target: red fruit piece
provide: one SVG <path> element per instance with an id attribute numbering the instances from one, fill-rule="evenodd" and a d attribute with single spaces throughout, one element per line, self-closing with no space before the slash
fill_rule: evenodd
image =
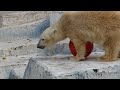
<path id="1" fill-rule="evenodd" d="M 87 42 L 86 47 L 86 53 L 85 57 L 88 57 L 91 53 L 93 49 L 93 43 L 89 42 Z M 72 41 L 70 41 L 69 46 L 71 52 L 75 57 L 77 55 L 75 47 Z"/>

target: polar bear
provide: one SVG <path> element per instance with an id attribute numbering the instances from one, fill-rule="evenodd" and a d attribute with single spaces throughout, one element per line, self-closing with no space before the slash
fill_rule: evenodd
<path id="1" fill-rule="evenodd" d="M 103 46 L 105 51 L 105 55 L 101 57 L 100 56 L 100 60 L 109 61 L 117 60 L 117 58 L 119 54 L 120 46 L 119 48 L 120 42 L 120 12 L 118 11 L 83 11 L 81 12 L 65 12 L 57 22 L 53 25 L 44 31 L 40 37 L 40 40 L 37 46 L 38 48 L 43 49 L 47 47 L 49 47 L 60 41 L 65 39 L 68 38 L 74 43 L 77 53 L 76 57 L 75 55 L 76 60 L 80 60 L 85 59 L 85 52 L 86 54 L 85 46 L 88 41 L 98 44 L 102 45 Z"/>

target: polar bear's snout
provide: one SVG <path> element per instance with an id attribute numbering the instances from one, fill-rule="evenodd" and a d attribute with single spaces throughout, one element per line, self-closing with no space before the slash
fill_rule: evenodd
<path id="1" fill-rule="evenodd" d="M 46 48 L 44 47 L 46 46 L 40 45 L 38 43 L 37 48 L 42 49 Z"/>
<path id="2" fill-rule="evenodd" d="M 38 44 L 37 43 L 37 48 L 42 49 L 44 49 L 46 47 L 44 43 L 45 39 L 44 38 L 40 38 L 40 40 Z"/>

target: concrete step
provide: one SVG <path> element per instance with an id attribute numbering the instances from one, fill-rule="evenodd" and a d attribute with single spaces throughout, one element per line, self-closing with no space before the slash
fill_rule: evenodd
<path id="1" fill-rule="evenodd" d="M 18 25 L 10 27 L 4 27 L 0 28 L 0 42 L 11 41 L 17 40 L 20 39 L 32 38 L 36 38 L 40 37 L 40 35 L 44 30 L 50 26 L 50 22 L 49 19 L 44 20 L 46 19 L 42 20 L 40 20 L 29 23 L 24 24 L 20 25 Z"/>
<path id="2" fill-rule="evenodd" d="M 12 27 L 11 26 L 19 25 L 31 22 L 39 20 L 46 19 L 48 18 L 47 13 L 46 11 L 0 11 L 0 27 L 10 27 L 8 26 Z"/>
<path id="3" fill-rule="evenodd" d="M 91 56 L 85 61 L 76 62 L 73 57 L 73 56 L 63 56 L 45 57 L 40 57 L 32 58 L 30 59 L 27 67 L 25 71 L 24 78 L 25 79 L 120 79 L 120 60 L 111 62 L 104 62 L 96 60 L 95 57 L 99 57 L 105 54 L 103 53 L 99 52 L 101 53 L 95 53 L 91 54 Z"/>

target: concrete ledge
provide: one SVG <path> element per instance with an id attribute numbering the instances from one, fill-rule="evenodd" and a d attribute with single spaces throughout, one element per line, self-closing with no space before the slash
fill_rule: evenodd
<path id="1" fill-rule="evenodd" d="M 31 58 L 25 71 L 24 78 L 25 79 L 120 79 L 120 60 L 112 62 L 102 62 L 95 60 L 95 57 L 98 57 L 103 55 L 103 53 L 93 53 L 88 59 L 87 61 L 83 61 L 77 62 L 73 60 L 75 59 L 71 56 L 63 56 L 47 57 Z"/>

